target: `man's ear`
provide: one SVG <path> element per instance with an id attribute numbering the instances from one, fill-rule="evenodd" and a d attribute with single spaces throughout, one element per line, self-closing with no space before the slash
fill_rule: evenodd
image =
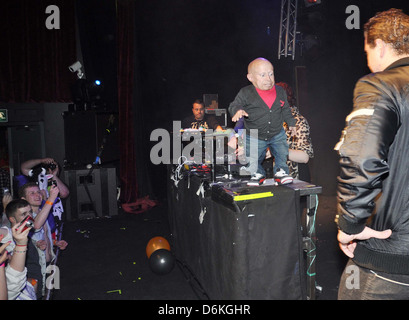
<path id="1" fill-rule="evenodd" d="M 379 39 L 375 39 L 375 46 L 378 51 L 379 57 L 382 58 L 383 58 L 386 52 L 386 47 L 387 45 L 383 40 Z"/>
<path id="2" fill-rule="evenodd" d="M 17 223 L 15 217 L 11 216 L 7 219 L 9 220 L 11 225 L 13 225 Z"/>
<path id="3" fill-rule="evenodd" d="M 251 82 L 253 82 L 254 78 L 252 74 L 250 73 L 247 74 L 247 79 Z"/>

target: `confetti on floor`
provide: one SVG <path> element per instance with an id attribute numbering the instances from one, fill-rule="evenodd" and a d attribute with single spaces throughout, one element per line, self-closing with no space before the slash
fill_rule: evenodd
<path id="1" fill-rule="evenodd" d="M 117 289 L 119 290 L 115 290 L 107 291 L 107 293 L 112 293 L 119 292 L 117 293 L 122 294 L 121 289 Z"/>

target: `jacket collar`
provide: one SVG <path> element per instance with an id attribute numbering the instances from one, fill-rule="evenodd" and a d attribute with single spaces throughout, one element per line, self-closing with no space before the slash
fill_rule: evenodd
<path id="1" fill-rule="evenodd" d="M 395 68 L 403 66 L 405 66 L 409 65 L 409 57 L 404 57 L 406 58 L 402 58 L 394 62 L 385 69 L 385 70 L 389 70 Z"/>

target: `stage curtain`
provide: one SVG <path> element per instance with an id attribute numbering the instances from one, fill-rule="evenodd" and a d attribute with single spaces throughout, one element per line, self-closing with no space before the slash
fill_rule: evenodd
<path id="1" fill-rule="evenodd" d="M 120 138 L 120 156 L 121 160 L 120 165 L 121 195 L 122 208 L 129 213 L 137 213 L 145 211 L 156 205 L 155 201 L 149 199 L 149 194 L 145 194 L 140 190 L 146 188 L 144 177 L 147 171 L 139 170 L 143 161 L 141 155 L 137 155 L 136 152 L 141 144 L 146 144 L 146 142 L 134 139 L 136 135 L 143 123 L 143 114 L 137 114 L 140 102 L 138 96 L 138 74 L 135 48 L 136 46 L 135 21 L 135 1 L 131 0 L 117 0 L 117 37 L 118 59 L 118 102 L 119 116 Z"/>
<path id="2" fill-rule="evenodd" d="M 75 40 L 75 10 L 73 1 L 53 0 L 1 0 L 0 4 L 1 38 L 2 43 L 0 53 L 0 101 L 5 102 L 71 102 L 70 86 L 77 76 L 69 71 L 68 66 L 75 62 L 76 57 Z M 57 6 L 59 10 L 59 29 L 47 29 L 46 21 L 56 10 L 46 14 L 46 8 L 51 5 Z"/>

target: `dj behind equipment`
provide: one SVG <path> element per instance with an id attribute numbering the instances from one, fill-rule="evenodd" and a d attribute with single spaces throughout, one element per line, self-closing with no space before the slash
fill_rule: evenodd
<path id="1" fill-rule="evenodd" d="M 179 156 L 175 164 L 173 180 L 177 180 L 181 178 L 183 174 L 191 174 L 198 175 L 209 178 L 212 182 L 235 182 L 249 186 L 274 185 L 288 184 L 293 182 L 293 178 L 289 176 L 287 180 L 271 178 L 262 178 L 255 181 L 250 179 L 251 175 L 247 168 L 247 160 L 245 156 L 246 141 L 242 138 L 245 133 L 245 129 L 241 129 L 237 132 L 230 128 L 217 131 L 210 129 L 203 128 L 195 129 L 188 128 L 175 130 L 173 141 L 174 145 L 173 149 L 174 153 L 179 149 L 174 146 L 179 143 L 180 149 Z M 249 145 L 251 152 L 257 152 L 257 146 Z M 174 125 L 174 129 L 178 128 Z"/>

